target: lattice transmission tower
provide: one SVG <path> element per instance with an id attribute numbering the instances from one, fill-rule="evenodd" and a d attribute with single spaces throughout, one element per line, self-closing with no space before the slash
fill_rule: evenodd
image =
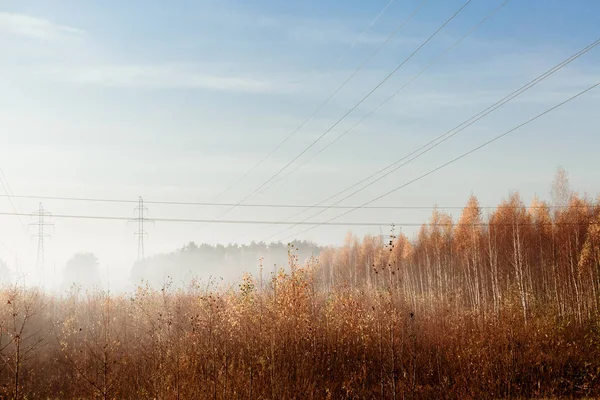
<path id="1" fill-rule="evenodd" d="M 144 239 L 148 234 L 143 227 L 146 222 L 154 222 L 143 215 L 148 212 L 148 208 L 144 206 L 144 202 L 142 197 L 140 195 L 138 202 L 138 206 L 133 210 L 137 213 L 137 217 L 133 220 L 129 221 L 136 223 L 139 229 L 133 234 L 139 237 L 138 238 L 137 260 L 140 261 L 145 258 L 145 252 Z"/>
<path id="2" fill-rule="evenodd" d="M 45 259 L 45 254 L 44 239 L 51 236 L 47 234 L 45 228 L 47 227 L 54 226 L 54 224 L 47 222 L 46 219 L 50 217 L 51 213 L 44 209 L 42 204 L 40 201 L 38 210 L 32 212 L 32 217 L 37 220 L 28 225 L 37 227 L 37 232 L 32 237 L 37 238 L 38 244 L 36 268 L 36 273 L 41 282 L 43 279 Z"/>

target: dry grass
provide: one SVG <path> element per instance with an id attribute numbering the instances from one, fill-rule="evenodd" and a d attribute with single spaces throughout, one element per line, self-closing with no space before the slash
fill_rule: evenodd
<path id="1" fill-rule="evenodd" d="M 345 246 L 324 252 L 320 258 L 301 265 L 293 247 L 289 250 L 289 268 L 267 278 L 246 276 L 237 288 L 215 288 L 192 283 L 188 289 L 139 287 L 135 293 L 126 296 L 76 292 L 56 299 L 30 289 L 15 287 L 0 290 L 0 398 L 210 399 L 292 399 L 543 398 L 600 396 L 600 353 L 599 286 L 600 254 L 599 205 L 572 196 L 569 207 L 552 214 L 542 205 L 526 209 L 514 195 L 485 222 L 473 198 L 455 226 L 450 217 L 436 212 L 431 219 L 439 225 L 424 227 L 415 241 L 398 234 L 390 242 L 368 237 L 361 242 L 350 236 Z"/>
<path id="2" fill-rule="evenodd" d="M 523 322 L 518 297 L 503 304 L 498 317 L 486 318 L 468 311 L 459 311 L 450 303 L 432 309 L 428 306 L 409 307 L 394 291 L 342 289 L 330 294 L 318 292 L 305 272 L 297 269 L 292 275 L 281 274 L 271 280 L 268 289 L 258 290 L 248 277 L 237 291 L 205 292 L 196 287 L 184 292 L 140 288 L 133 297 L 112 297 L 99 293 L 81 294 L 54 300 L 18 289 L 2 292 L 5 314 L 2 318 L 3 396 L 26 398 L 271 398 L 494 398 L 580 396 L 598 396 L 600 365 L 599 326 L 597 318 L 576 322 L 543 312 L 532 314 L 526 326 Z M 16 382 L 16 343 L 20 344 L 19 376 Z M 35 313 L 24 321 L 28 306 Z M 21 340 L 13 340 L 16 331 Z M 11 313 L 17 314 L 13 324 Z"/>

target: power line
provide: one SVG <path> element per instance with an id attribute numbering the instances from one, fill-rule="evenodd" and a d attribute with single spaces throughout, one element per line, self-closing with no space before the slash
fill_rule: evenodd
<path id="1" fill-rule="evenodd" d="M 9 197 L 16 198 L 26 199 L 41 200 L 47 200 L 70 201 L 99 202 L 114 203 L 138 203 L 138 200 L 97 198 L 79 197 L 52 196 L 38 195 L 12 195 Z M 180 205 L 189 204 L 194 204 L 196 203 L 173 202 L 163 202 L 166 204 L 182 204 Z M 7 197 L 7 195 L 0 194 L 0 197 Z M 199 205 L 203 205 L 200 202 Z"/>
<path id="2" fill-rule="evenodd" d="M 236 186 L 246 178 L 276 152 L 293 136 L 317 115 L 355 76 L 377 55 L 382 48 L 386 46 L 403 27 L 418 13 L 428 0 L 423 0 L 411 15 L 397 27 L 387 38 L 382 44 L 376 48 L 358 68 L 354 70 L 342 84 L 338 86 L 330 96 L 316 108 L 316 110 L 308 117 L 295 129 L 287 136 L 270 152 L 236 181 L 230 185 L 215 197 L 219 197 Z"/>
<path id="3" fill-rule="evenodd" d="M 330 127 L 324 132 L 307 147 L 289 162 L 257 188 L 238 202 L 239 205 L 259 191 L 268 184 L 282 172 L 313 147 L 317 143 L 363 103 L 368 98 L 385 83 L 403 66 L 415 55 L 435 36 L 462 11 L 473 0 L 468 0 L 451 16 L 432 34 L 395 68 L 357 103 Z M 237 207 L 237 205 L 227 210 L 216 217 L 218 219 L 225 215 Z"/>
<path id="4" fill-rule="evenodd" d="M 222 220 L 179 218 L 154 218 L 150 221 L 156 222 L 173 223 L 205 223 L 228 224 L 243 224 L 266 225 L 287 225 L 291 224 L 306 225 L 315 225 L 319 226 L 323 225 L 332 226 L 377 226 L 377 227 L 390 225 L 411 227 L 430 226 L 444 226 L 457 225 L 459 223 L 437 224 L 414 222 L 359 222 L 355 221 L 343 222 L 323 221 L 325 222 L 295 221 L 290 221 L 252 220 Z M 132 221 L 130 217 L 122 216 L 100 215 L 51 214 L 52 218 L 57 219 L 99 220 L 116 221 Z M 559 222 L 537 223 L 533 222 L 527 224 L 536 225 L 578 225 L 583 226 L 600 224 L 592 221 L 588 223 L 577 223 Z M 0 212 L 0 215 L 11 216 L 25 216 L 30 215 L 25 213 L 4 212 Z M 485 223 L 479 223 L 466 225 L 478 225 L 482 226 L 489 225 L 496 225 L 500 226 L 503 224 Z M 504 224 L 511 227 L 514 224 Z M 144 219 L 146 222 L 151 220 Z M 45 223 L 45 225 L 54 225 Z M 136 218 L 133 222 L 137 222 Z M 51 215 L 48 212 L 47 216 Z"/>
<path id="5" fill-rule="evenodd" d="M 337 60 L 338 63 L 355 47 L 358 42 L 378 21 L 385 13 L 388 9 L 394 2 L 394 0 L 390 0 L 370 23 L 363 31 L 358 38 L 356 38 L 350 46 L 346 50 Z"/>
<path id="6" fill-rule="evenodd" d="M 12 195 L 11 198 L 17 198 L 37 200 L 44 200 L 67 201 L 111 203 L 124 204 L 138 204 L 140 200 L 124 199 L 92 198 L 84 197 L 46 196 L 28 195 Z M 260 204 L 242 204 L 238 207 L 253 208 L 285 208 L 283 209 L 295 208 L 353 209 L 357 206 L 351 205 L 346 206 L 340 205 L 320 205 L 298 204 L 284 204 L 262 203 Z M 399 206 L 385 205 L 383 206 L 371 206 L 363 207 L 363 209 L 396 210 L 422 210 L 443 209 L 452 209 L 461 210 L 468 207 L 462 206 L 441 206 L 437 205 L 431 206 Z M 173 201 L 153 201 L 144 199 L 143 204 L 170 205 L 193 206 L 218 207 L 227 207 L 235 205 L 235 203 L 197 202 Z M 532 208 L 543 208 L 556 209 L 573 207 L 568 205 L 560 206 L 548 205 L 536 206 Z M 479 206 L 480 209 L 489 209 L 504 208 L 504 206 Z M 0 194 L 0 197 L 6 197 L 7 195 Z"/>
<path id="7" fill-rule="evenodd" d="M 371 111 L 364 116 L 348 129 L 341 133 L 332 141 L 291 170 L 278 180 L 261 191 L 262 194 L 281 182 L 286 181 L 287 178 L 300 169 L 337 142 L 353 130 L 395 97 L 402 91 L 426 72 L 430 68 L 457 47 L 468 37 L 505 6 L 511 0 L 504 0 L 501 4 L 487 15 L 477 24 L 466 33 L 443 52 L 436 57 L 413 77 Z"/>
<path id="8" fill-rule="evenodd" d="M 401 189 L 430 175 L 439 170 L 444 168 L 453 163 L 491 144 L 509 134 L 538 119 L 590 91 L 594 89 L 600 85 L 600 82 L 599 82 L 591 86 L 576 94 L 556 105 L 503 133 L 472 149 L 465 153 L 431 170 L 424 174 L 373 199 L 354 209 L 345 212 L 324 222 L 329 223 L 354 211 L 364 206 L 368 205 L 389 195 Z M 307 232 L 319 226 L 317 225 L 300 232 L 299 234 Z"/>
<path id="9" fill-rule="evenodd" d="M 18 209 L 13 202 L 11 196 L 12 190 L 1 166 L 0 168 L 0 183 L 6 195 L 0 195 L 7 198 L 11 207 L 14 212 L 19 212 Z M 29 232 L 23 221 L 19 215 L 18 219 L 24 234 L 28 238 L 28 243 L 32 243 L 29 240 L 30 240 Z M 16 258 L 16 253 L 7 247 L 3 241 L 0 241 L 0 245 L 9 253 Z"/>
<path id="10" fill-rule="evenodd" d="M 0 238 L 0 246 L 6 250 L 10 255 L 14 256 L 14 254 L 2 240 Z M 3 182 L 2 185 L 5 191 L 6 191 L 6 187 L 5 189 Z M 1 167 L 0 169 L 0 174 L 2 174 Z M 7 197 L 8 195 L 8 191 L 6 195 Z M 2 224 L 0 224 L 0 227 L 2 227 Z M 0 182 L 2 182 L 1 180 L 0 178 Z"/>
<path id="11" fill-rule="evenodd" d="M 10 205 L 14 212 L 18 212 L 17 208 L 13 202 L 11 196 L 12 191 L 8 182 L 1 167 L 0 168 L 0 183 L 2 187 L 3 188 Z M 19 216 L 19 222 L 23 230 L 24 234 L 28 237 L 29 237 L 29 233 L 22 219 Z"/>
<path id="12" fill-rule="evenodd" d="M 347 188 L 329 197 L 316 205 L 331 201 L 337 197 L 367 182 L 383 172 L 384 174 L 332 204 L 336 205 L 362 191 L 428 152 L 459 133 L 504 105 L 549 77 L 600 44 L 600 38 L 553 67 L 480 112 L 422 146 Z M 329 208 L 325 207 L 324 209 L 306 218 L 306 220 L 317 216 Z M 313 208 L 313 207 L 290 216 L 290 219 L 294 217 Z M 275 236 L 293 228 L 291 227 L 272 236 Z"/>

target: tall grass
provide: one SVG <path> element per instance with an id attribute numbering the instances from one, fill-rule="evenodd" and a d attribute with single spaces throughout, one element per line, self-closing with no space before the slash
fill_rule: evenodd
<path id="1" fill-rule="evenodd" d="M 15 287 L 0 290 L 0 397 L 10 398 L 203 399 L 477 398 L 582 397 L 600 396 L 600 322 L 598 318 L 600 253 L 600 207 L 597 203 L 572 195 L 564 208 L 553 209 L 538 200 L 527 209 L 517 195 L 513 195 L 486 218 L 472 197 L 455 225 L 450 216 L 436 211 L 414 240 L 394 232 L 390 241 L 367 236 L 361 241 L 350 235 L 344 246 L 325 251 L 319 259 L 299 260 L 294 246 L 289 248 L 289 268 L 267 277 L 246 275 L 237 287 L 218 287 L 192 282 L 186 290 L 165 286 L 161 290 L 141 285 L 134 294 L 116 296 L 108 293 L 72 291 L 69 296 L 51 297 L 31 289 Z"/>

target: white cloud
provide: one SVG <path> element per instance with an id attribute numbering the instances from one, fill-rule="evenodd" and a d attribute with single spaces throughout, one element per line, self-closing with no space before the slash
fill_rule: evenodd
<path id="1" fill-rule="evenodd" d="M 274 21 L 268 25 L 262 24 L 258 27 L 265 28 L 276 29 L 293 41 L 313 45 L 368 45 L 373 46 L 383 43 L 389 36 L 392 31 L 380 33 L 361 30 L 362 25 L 354 21 L 327 19 L 318 20 L 284 19 L 277 25 Z M 405 45 L 418 44 L 423 40 L 419 37 L 407 36 L 399 34 L 395 36 L 390 45 Z"/>
<path id="2" fill-rule="evenodd" d="M 209 25 L 216 24 L 227 27 L 227 31 L 238 32 L 244 34 L 253 34 L 258 33 L 309 45 L 327 46 L 332 45 L 377 45 L 386 40 L 392 28 L 390 27 L 379 33 L 365 27 L 371 15 L 356 18 L 340 17 L 300 17 L 295 15 L 271 13 L 267 15 L 249 11 L 243 11 L 238 8 L 231 8 L 226 10 L 208 10 L 197 17 L 201 23 Z M 407 44 L 420 43 L 423 39 L 419 37 L 408 37 L 398 34 L 391 44 Z M 373 15 L 377 12 L 373 8 Z"/>
<path id="3" fill-rule="evenodd" d="M 80 38 L 86 35 L 85 31 L 79 29 L 53 23 L 47 20 L 22 14 L 0 12 L 0 33 L 44 40 L 54 40 L 68 38 Z"/>
<path id="4" fill-rule="evenodd" d="M 292 90 L 294 85 L 288 81 L 278 81 L 239 75 L 229 75 L 207 72 L 200 65 L 192 64 L 165 64 L 161 65 L 108 65 L 77 67 L 44 68 L 37 70 L 38 74 L 60 82 L 118 87 L 152 88 L 157 89 L 179 89 L 184 88 L 253 93 L 263 93 L 284 92 Z"/>
<path id="5" fill-rule="evenodd" d="M 377 44 L 381 43 L 386 39 L 386 35 L 372 33 L 370 34 L 364 34 L 360 32 L 353 31 L 344 26 L 330 26 L 332 25 L 321 26 L 317 24 L 313 24 L 313 26 L 301 25 L 292 28 L 288 28 L 288 33 L 295 41 L 322 44 Z"/>

